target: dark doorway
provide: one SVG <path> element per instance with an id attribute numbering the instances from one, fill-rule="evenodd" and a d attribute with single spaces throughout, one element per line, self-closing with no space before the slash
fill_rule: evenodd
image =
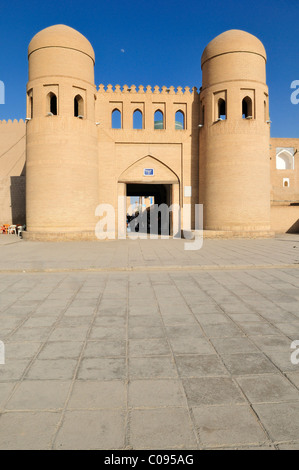
<path id="1" fill-rule="evenodd" d="M 169 207 L 171 206 L 172 192 L 172 184 L 127 184 L 127 197 L 137 201 L 143 197 L 152 199 L 153 205 L 146 207 L 138 207 L 131 217 L 127 215 L 127 221 L 132 222 L 131 227 L 136 231 L 144 233 L 165 234 L 170 235 L 171 219 L 171 212 L 168 218 L 163 217 L 163 212 L 158 211 L 158 206 L 165 204 Z M 138 223 L 134 224 L 134 218 L 136 218 L 136 223 L 138 218 Z"/>

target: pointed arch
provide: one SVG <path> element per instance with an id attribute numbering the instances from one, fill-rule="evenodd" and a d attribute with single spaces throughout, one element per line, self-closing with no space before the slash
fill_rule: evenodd
<path id="1" fill-rule="evenodd" d="M 253 117 L 253 113 L 252 100 L 249 96 L 247 96 L 243 98 L 242 103 L 242 118 L 244 119 Z"/>
<path id="2" fill-rule="evenodd" d="M 114 129 L 121 129 L 122 127 L 122 119 L 121 112 L 118 108 L 114 108 L 111 114 L 111 128 Z"/>
<path id="3" fill-rule="evenodd" d="M 281 149 L 276 155 L 276 169 L 281 170 L 293 170 L 294 168 L 294 159 L 293 155 L 290 151 L 286 149 Z"/>
<path id="4" fill-rule="evenodd" d="M 218 114 L 217 118 L 225 120 L 226 118 L 226 103 L 224 99 L 223 98 L 219 98 L 218 101 Z"/>
<path id="5" fill-rule="evenodd" d="M 159 109 L 155 111 L 154 116 L 154 129 L 163 129 L 165 128 L 164 121 L 164 117 L 163 112 Z"/>
<path id="6" fill-rule="evenodd" d="M 184 130 L 185 128 L 185 115 L 183 111 L 182 110 L 178 110 L 175 114 L 175 129 L 178 130 Z"/>
<path id="7" fill-rule="evenodd" d="M 74 101 L 74 116 L 77 117 L 84 117 L 84 101 L 81 95 L 79 95 L 79 94 L 75 96 Z"/>
<path id="8" fill-rule="evenodd" d="M 47 104 L 48 112 L 54 114 L 52 115 L 57 115 L 58 113 L 58 109 L 57 96 L 53 92 L 49 92 L 47 96 Z"/>
<path id="9" fill-rule="evenodd" d="M 130 165 L 121 173 L 119 177 L 118 182 L 139 183 L 146 183 L 150 181 L 153 182 L 159 183 L 162 181 L 165 183 L 174 184 L 180 182 L 178 175 L 167 165 L 157 158 L 151 155 L 147 155 L 137 160 Z M 146 168 L 154 168 L 154 176 L 150 178 L 146 176 L 144 176 L 143 171 Z"/>
<path id="10" fill-rule="evenodd" d="M 137 108 L 137 109 L 134 110 L 133 115 L 133 129 L 143 129 L 144 127 L 143 118 L 143 114 L 141 110 Z"/>

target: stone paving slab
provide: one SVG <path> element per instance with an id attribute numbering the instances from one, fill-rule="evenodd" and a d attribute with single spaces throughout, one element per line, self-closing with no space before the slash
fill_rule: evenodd
<path id="1" fill-rule="evenodd" d="M 194 269 L 221 269 L 225 267 L 238 269 L 246 267 L 270 267 L 294 265 L 299 267 L 299 234 L 278 235 L 274 238 L 268 239 L 252 239 L 216 240 L 204 239 L 202 248 L 198 250 L 185 250 L 185 244 L 192 243 L 182 239 L 156 240 L 146 239 L 128 240 L 115 240 L 76 242 L 37 242 L 21 240 L 13 235 L 8 236 L 0 234 L 1 257 L 0 262 L 0 271 L 27 271 L 40 272 L 63 271 L 113 271 L 118 270 L 123 271 L 130 270 L 143 271 L 145 267 L 149 270 L 183 269 L 188 271 Z M 165 293 L 162 287 L 156 291 L 158 296 L 160 292 L 165 299 Z M 167 295 L 171 297 L 174 290 L 172 286 Z M 273 285 L 273 295 L 275 295 L 275 290 Z M 222 290 L 217 295 L 221 295 Z"/>
<path id="2" fill-rule="evenodd" d="M 154 244 L 137 242 L 135 252 L 131 241 L 108 243 L 106 255 L 103 243 L 42 244 L 18 240 L 14 245 L 1 243 L 0 280 L 0 339 L 5 345 L 5 364 L 0 366 L 0 449 L 299 449 L 299 364 L 291 364 L 291 342 L 299 337 L 299 270 L 296 263 L 296 246 L 299 242 L 299 236 L 291 235 L 271 240 L 209 240 L 201 253 L 184 252 L 182 240 L 159 240 Z M 153 270 L 148 257 L 153 246 L 152 259 L 166 268 Z M 117 255 L 123 249 L 128 256 L 122 267 L 117 262 Z M 130 270 L 133 258 L 138 271 Z M 35 272 L 22 272 L 32 265 Z M 49 265 L 55 272 L 45 272 Z"/>

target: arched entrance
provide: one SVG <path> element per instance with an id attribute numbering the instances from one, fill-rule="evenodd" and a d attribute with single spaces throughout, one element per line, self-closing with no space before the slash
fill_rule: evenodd
<path id="1" fill-rule="evenodd" d="M 126 200 L 126 219 L 131 220 L 136 216 L 138 217 L 138 223 L 130 225 L 137 231 L 145 233 L 153 233 L 160 234 L 162 229 L 163 234 L 171 235 L 173 233 L 172 226 L 173 219 L 172 212 L 169 212 L 169 221 L 165 219 L 157 208 L 157 206 L 166 205 L 169 209 L 173 204 L 180 205 L 179 178 L 170 168 L 159 160 L 151 156 L 146 156 L 128 167 L 121 175 L 118 182 L 118 196 L 125 196 Z"/>
<path id="2" fill-rule="evenodd" d="M 171 226 L 172 218 L 170 214 L 162 228 L 161 217 L 161 211 L 159 212 L 157 207 L 166 204 L 169 208 L 172 204 L 172 184 L 142 184 L 134 183 L 132 184 L 127 184 L 127 208 L 128 206 L 127 217 L 129 223 L 138 214 L 138 223 L 131 223 L 132 230 L 144 233 L 166 234 L 169 235 L 172 233 Z"/>

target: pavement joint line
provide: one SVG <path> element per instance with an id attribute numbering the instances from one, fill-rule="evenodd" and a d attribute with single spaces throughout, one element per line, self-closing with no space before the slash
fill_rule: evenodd
<path id="1" fill-rule="evenodd" d="M 131 381 L 130 375 L 129 362 L 130 358 L 129 349 L 129 341 L 130 343 L 129 334 L 129 300 L 131 295 L 130 290 L 129 282 L 127 280 L 126 285 L 126 299 L 125 304 L 126 304 L 125 327 L 125 364 L 126 376 L 123 382 L 125 387 L 125 391 L 124 393 L 125 397 L 124 416 L 124 428 L 123 445 L 124 449 L 131 449 L 132 447 L 130 443 L 131 429 L 131 419 L 129 401 L 129 385 Z M 127 260 L 129 256 L 129 253 L 127 253 Z"/>
<path id="2" fill-rule="evenodd" d="M 299 269 L 299 263 L 295 263 L 293 264 L 276 264 L 254 265 L 203 265 L 199 266 L 195 265 L 182 265 L 154 266 L 139 266 L 117 267 L 80 268 L 49 268 L 43 269 L 25 268 L 13 269 L 0 269 L 0 274 L 36 273 L 53 273 L 84 272 L 137 272 L 160 271 L 213 271 L 218 270 L 222 271 L 247 270 L 274 269 Z"/>

